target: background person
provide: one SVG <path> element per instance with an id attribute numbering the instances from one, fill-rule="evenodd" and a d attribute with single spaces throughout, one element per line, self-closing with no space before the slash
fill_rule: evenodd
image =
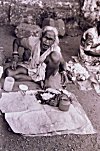
<path id="1" fill-rule="evenodd" d="M 100 59 L 100 21 L 98 21 L 94 27 L 90 28 L 86 31 L 84 33 L 81 39 L 80 50 L 79 57 L 80 55 L 80 58 L 84 61 L 82 62 L 86 62 L 90 64 L 93 64 L 99 61 Z"/>

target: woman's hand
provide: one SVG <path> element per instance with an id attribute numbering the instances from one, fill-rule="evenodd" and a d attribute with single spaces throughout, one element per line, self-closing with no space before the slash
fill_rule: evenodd
<path id="1" fill-rule="evenodd" d="M 11 66 L 12 70 L 16 70 L 18 63 L 19 56 L 18 55 L 14 55 L 13 57 L 12 64 Z"/>
<path id="2" fill-rule="evenodd" d="M 17 66 L 17 62 L 16 61 L 12 61 L 12 65 L 11 66 L 12 70 L 16 70 Z"/>

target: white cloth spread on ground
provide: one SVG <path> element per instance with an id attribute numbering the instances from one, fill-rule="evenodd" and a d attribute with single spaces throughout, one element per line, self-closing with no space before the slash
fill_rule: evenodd
<path id="1" fill-rule="evenodd" d="M 42 136 L 67 134 L 69 133 L 80 134 L 91 134 L 95 133 L 95 131 L 91 123 L 82 107 L 76 99 L 76 96 L 75 98 L 70 106 L 68 111 L 66 112 L 61 111 L 56 107 L 52 107 L 48 105 L 43 105 L 38 102 L 35 97 L 35 91 L 33 90 L 26 92 L 26 95 L 22 96 L 21 91 L 17 92 L 3 93 L 2 97 L 0 100 L 0 108 L 3 113 L 5 113 L 5 118 L 8 123 L 13 131 L 16 133 L 20 133 L 22 134 L 34 136 L 38 136 L 42 135 Z M 72 94 L 66 90 L 65 90 L 62 92 L 71 97 Z M 61 91 L 62 90 L 58 91 L 61 92 Z"/>

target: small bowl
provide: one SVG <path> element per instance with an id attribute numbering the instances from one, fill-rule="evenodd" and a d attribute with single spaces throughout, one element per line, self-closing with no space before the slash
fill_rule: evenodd
<path id="1" fill-rule="evenodd" d="M 20 84 L 19 87 L 19 89 L 23 91 L 27 91 L 28 90 L 28 86 L 24 84 Z"/>

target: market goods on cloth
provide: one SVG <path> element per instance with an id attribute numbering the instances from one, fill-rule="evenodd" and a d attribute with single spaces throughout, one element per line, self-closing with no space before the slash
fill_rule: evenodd
<path id="1" fill-rule="evenodd" d="M 96 63 L 92 65 L 85 62 L 86 63 L 82 63 L 82 59 L 81 61 L 78 57 L 74 56 L 73 56 L 71 57 L 75 60 L 73 61 L 68 61 L 70 62 L 66 63 L 67 67 L 67 75 L 70 80 L 74 82 L 72 83 L 78 84 L 80 89 L 83 90 L 87 91 L 88 90 L 94 89 L 97 94 L 100 95 L 100 65 L 99 61 L 95 62 Z"/>
<path id="2" fill-rule="evenodd" d="M 39 103 L 40 101 L 36 99 L 35 94 L 40 90 L 35 91 L 33 90 L 27 91 L 25 95 L 22 94 L 21 91 L 16 92 L 4 93 L 3 92 L 2 97 L 0 100 L 0 108 L 3 113 L 5 113 L 5 119 L 8 123 L 12 130 L 16 133 L 18 133 L 26 135 L 37 136 L 41 136 L 58 135 L 71 133 L 78 134 L 91 134 L 95 133 L 95 131 L 91 123 L 82 107 L 79 103 L 74 95 L 66 90 L 58 90 L 49 89 L 48 91 L 52 92 L 51 90 L 53 90 L 53 94 L 54 93 L 57 94 L 57 90 L 59 93 L 63 93 L 65 94 L 73 99 L 68 111 L 66 112 L 60 111 L 57 107 L 53 107 L 48 105 L 44 105 Z"/>

